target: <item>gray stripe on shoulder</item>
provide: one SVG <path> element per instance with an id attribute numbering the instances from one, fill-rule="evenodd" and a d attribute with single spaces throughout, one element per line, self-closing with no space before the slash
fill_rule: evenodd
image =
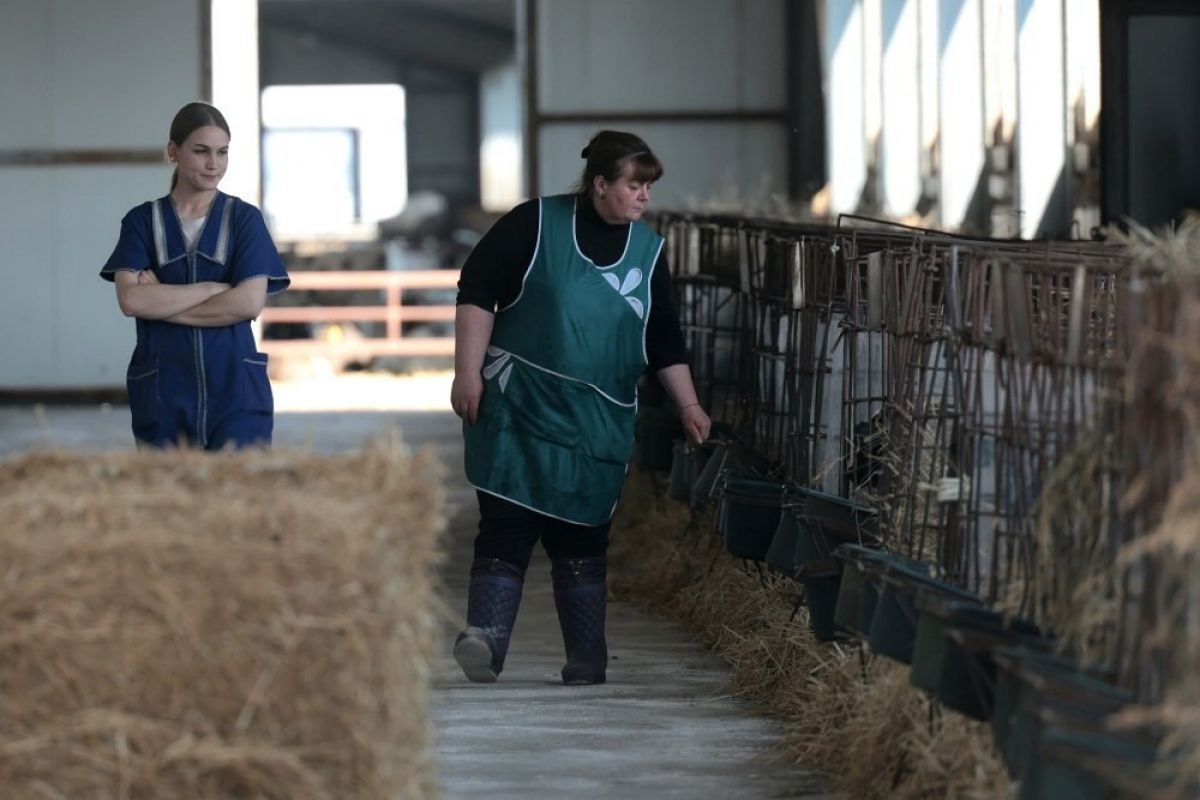
<path id="1" fill-rule="evenodd" d="M 230 234 L 230 224 L 232 209 L 236 199 L 231 196 L 227 196 L 223 210 L 214 258 L 219 264 L 225 264 L 227 256 Z"/>
<path id="2" fill-rule="evenodd" d="M 162 206 L 162 200 L 157 200 L 152 203 L 152 226 L 157 260 L 160 267 L 164 266 L 167 262 L 166 238 Z"/>

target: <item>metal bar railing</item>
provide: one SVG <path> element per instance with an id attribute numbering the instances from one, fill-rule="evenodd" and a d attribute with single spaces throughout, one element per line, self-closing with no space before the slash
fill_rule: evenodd
<path id="1" fill-rule="evenodd" d="M 332 271 L 292 271 L 290 293 L 278 297 L 293 301 L 298 293 L 336 293 L 342 299 L 335 305 L 318 302 L 307 305 L 269 305 L 259 317 L 264 330 L 260 348 L 269 355 L 283 357 L 307 355 L 365 358 L 377 356 L 407 356 L 454 355 L 454 336 L 412 336 L 414 323 L 451 323 L 455 316 L 455 304 L 429 302 L 431 292 L 455 290 L 459 277 L 459 270 L 387 271 Z M 337 322 L 382 323 L 382 335 L 370 335 L 369 326 L 365 336 L 286 339 L 272 338 L 270 327 L 284 323 L 333 323 Z M 413 294 L 428 302 L 413 302 Z"/>

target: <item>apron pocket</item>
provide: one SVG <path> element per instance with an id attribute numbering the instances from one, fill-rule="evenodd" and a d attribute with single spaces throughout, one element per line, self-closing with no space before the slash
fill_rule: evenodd
<path id="1" fill-rule="evenodd" d="M 157 360 L 140 364 L 131 365 L 127 373 L 127 390 L 132 419 L 132 429 L 136 438 L 152 442 L 157 434 L 159 411 L 159 398 L 158 365 Z"/>
<path id="2" fill-rule="evenodd" d="M 273 397 L 267 373 L 268 356 L 263 353 L 256 353 L 252 356 L 243 357 L 242 384 L 243 410 L 252 413 L 273 414 Z"/>
<path id="3" fill-rule="evenodd" d="M 632 407 L 619 405 L 601 395 L 597 390 L 583 383 L 559 377 L 513 358 L 495 360 L 484 368 L 485 389 L 480 408 L 480 416 L 495 417 L 497 424 L 511 427 L 525 437 L 543 440 L 559 447 L 599 460 L 624 465 L 629 461 L 633 445 L 635 412 Z"/>

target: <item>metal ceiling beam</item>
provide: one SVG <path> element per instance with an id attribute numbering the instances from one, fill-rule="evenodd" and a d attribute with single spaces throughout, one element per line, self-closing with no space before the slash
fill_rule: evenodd
<path id="1" fill-rule="evenodd" d="M 401 71 L 414 68 L 425 69 L 451 74 L 460 79 L 473 79 L 478 75 L 478 70 L 452 59 L 440 59 L 416 58 L 398 48 L 372 43 L 367 43 L 357 37 L 322 27 L 315 27 L 305 23 L 292 20 L 285 23 L 276 21 L 264 26 L 260 22 L 260 31 L 272 30 L 297 36 L 309 36 L 337 47 L 362 52 L 392 63 Z"/>

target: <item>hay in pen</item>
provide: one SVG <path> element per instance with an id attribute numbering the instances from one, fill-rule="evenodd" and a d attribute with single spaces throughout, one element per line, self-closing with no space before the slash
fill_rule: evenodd
<path id="1" fill-rule="evenodd" d="M 801 765 L 822 770 L 843 796 L 857 798 L 1007 798 L 1016 792 L 991 741 L 988 725 L 933 708 L 928 697 L 908 684 L 908 668 L 871 655 L 856 644 L 818 642 L 810 633 L 805 607 L 792 616 L 799 585 L 790 580 L 759 573 L 726 554 L 709 510 L 692 519 L 682 505 L 663 496 L 648 475 L 633 473 L 614 522 L 611 555 L 617 563 L 616 596 L 662 614 L 696 634 L 731 664 L 730 690 L 783 723 L 788 732 L 777 748 L 780 755 Z"/>

